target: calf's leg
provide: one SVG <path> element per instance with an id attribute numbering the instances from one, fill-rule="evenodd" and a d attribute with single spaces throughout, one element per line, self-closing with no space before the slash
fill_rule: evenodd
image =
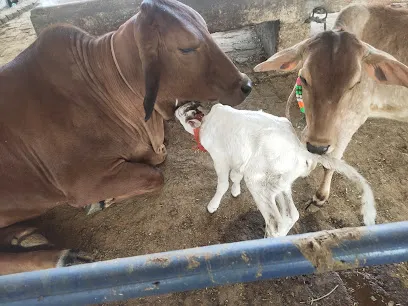
<path id="1" fill-rule="evenodd" d="M 229 187 L 229 172 L 230 170 L 228 165 L 226 165 L 225 160 L 222 159 L 218 160 L 214 159 L 214 166 L 218 177 L 217 182 L 217 187 L 216 192 L 209 204 L 208 203 L 207 209 L 210 213 L 214 213 L 218 208 L 222 199 L 222 198 L 227 191 Z"/>
<path id="2" fill-rule="evenodd" d="M 283 221 L 282 217 L 276 204 L 276 193 L 272 191 L 270 184 L 263 184 L 259 181 L 255 181 L 246 178 L 245 181 L 248 188 L 252 196 L 266 223 L 265 232 L 265 237 L 276 237 L 280 236 L 280 232 L 282 231 Z"/>
<path id="3" fill-rule="evenodd" d="M 299 218 L 299 213 L 293 201 L 291 189 L 290 188 L 286 190 L 277 195 L 277 201 L 280 207 L 283 221 L 283 225 L 280 233 L 278 234 L 281 236 L 286 236 L 291 229 L 297 221 Z"/>
<path id="4" fill-rule="evenodd" d="M 243 178 L 243 174 L 238 171 L 234 170 L 232 170 L 230 174 L 231 181 L 233 182 L 231 189 L 231 193 L 233 197 L 238 197 L 241 193 L 241 189 L 240 184 Z"/>

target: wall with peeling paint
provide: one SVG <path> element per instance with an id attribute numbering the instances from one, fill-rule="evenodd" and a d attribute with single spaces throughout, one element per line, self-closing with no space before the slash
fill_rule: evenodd
<path id="1" fill-rule="evenodd" d="M 252 24 L 257 24 L 266 21 L 279 20 L 283 23 L 295 23 L 304 21 L 315 6 L 324 5 L 329 12 L 334 12 L 353 2 L 365 2 L 363 1 L 337 0 L 250 0 L 180 0 L 195 9 L 206 19 L 211 32 L 231 30 Z M 46 0 L 32 12 L 32 20 L 37 33 L 50 24 L 61 22 L 66 22 L 76 25 L 93 34 L 99 35 L 116 29 L 126 20 L 135 14 L 142 0 L 88 0 L 84 1 L 72 0 Z M 370 3 L 379 2 L 390 2 L 383 0 L 371 0 Z"/>
<path id="2" fill-rule="evenodd" d="M 219 32 L 237 29 L 250 25 L 258 24 L 269 21 L 280 21 L 278 51 L 286 48 L 310 36 L 310 26 L 304 22 L 315 7 L 323 6 L 330 12 L 336 12 L 350 3 L 389 3 L 391 0 L 373 0 L 367 1 L 353 0 L 235 0 L 179 0 L 195 9 L 204 17 L 207 22 L 210 32 Z M 44 0 L 41 5 L 32 11 L 31 19 L 37 34 L 49 25 L 57 23 L 67 23 L 72 24 L 94 35 L 100 35 L 115 30 L 122 24 L 136 13 L 142 0 Z"/>

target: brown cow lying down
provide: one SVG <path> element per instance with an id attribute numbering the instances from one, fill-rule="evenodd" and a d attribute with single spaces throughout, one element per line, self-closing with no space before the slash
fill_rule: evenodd
<path id="1" fill-rule="evenodd" d="M 80 207 L 109 198 L 122 199 L 160 189 L 163 184 L 162 173 L 153 166 L 162 163 L 166 156 L 163 121 L 174 116 L 175 101 L 199 100 L 203 102 L 217 100 L 230 105 L 240 104 L 252 90 L 250 80 L 238 70 L 211 38 L 204 20 L 197 12 L 182 3 L 172 0 L 152 0 L 141 3 L 140 12 L 114 32 L 95 38 L 72 26 L 54 26 L 44 31 L 35 42 L 10 63 L 0 68 L 0 200 L 0 274 L 6 274 L 85 262 L 89 260 L 78 252 L 50 249 L 45 238 L 30 228 L 18 227 L 13 224 L 42 214 L 49 209 L 64 204 Z M 35 252 L 26 247 L 35 247 Z"/>
<path id="2" fill-rule="evenodd" d="M 306 115 L 307 127 L 304 131 L 303 137 L 309 151 L 316 154 L 327 154 L 340 159 L 353 135 L 369 117 L 385 118 L 408 122 L 408 85 L 408 67 L 402 63 L 408 64 L 408 48 L 406 44 L 408 40 L 408 10 L 381 6 L 350 5 L 340 12 L 333 30 L 320 33 L 288 49 L 281 51 L 256 67 L 256 71 L 282 70 L 289 71 L 301 68 L 301 77 Z M 309 203 L 321 207 L 328 198 L 333 171 L 326 168 L 324 178 L 316 194 Z"/>

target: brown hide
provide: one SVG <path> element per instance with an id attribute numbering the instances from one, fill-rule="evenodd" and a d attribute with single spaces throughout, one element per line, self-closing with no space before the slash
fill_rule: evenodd
<path id="1" fill-rule="evenodd" d="M 408 50 L 406 43 L 408 36 L 408 10 L 389 6 L 349 5 L 341 11 L 335 23 L 333 30 L 320 33 L 288 49 L 281 51 L 256 67 L 255 71 L 282 70 L 293 70 L 299 67 L 302 83 L 307 125 L 303 133 L 303 138 L 310 152 L 318 154 L 328 153 L 337 158 L 341 158 L 353 135 L 369 117 L 393 119 L 408 122 Z M 326 169 L 321 185 L 310 203 L 320 207 L 328 199 L 333 171 Z"/>
<path id="2" fill-rule="evenodd" d="M 408 49 L 404 43 L 408 35 L 406 29 L 408 25 L 408 10 L 379 6 L 370 6 L 354 5 L 346 8 L 340 13 L 333 30 L 320 33 L 288 49 L 281 51 L 256 67 L 255 71 L 282 70 L 293 70 L 299 67 L 302 81 L 304 102 L 308 127 L 304 134 L 309 150 L 313 153 L 327 152 L 318 148 L 329 148 L 328 153 L 333 152 L 340 157 L 353 133 L 370 115 L 370 102 L 376 103 L 378 87 L 380 84 L 389 85 L 398 85 L 408 87 L 408 67 L 403 64 L 408 64 Z"/>
<path id="3" fill-rule="evenodd" d="M 176 101 L 197 100 L 204 102 L 217 99 L 226 104 L 237 105 L 243 101 L 251 89 L 249 79 L 240 72 L 213 41 L 201 16 L 190 8 L 174 0 L 143 1 L 139 13 L 114 32 L 95 38 L 72 26 L 59 25 L 49 28 L 39 35 L 37 40 L 14 60 L 0 69 L 0 228 L 36 216 L 57 205 L 66 204 L 79 207 L 109 198 L 137 195 L 155 190 L 162 186 L 163 178 L 160 172 L 152 166 L 162 163 L 166 156 L 164 141 L 163 119 L 171 119 Z"/>

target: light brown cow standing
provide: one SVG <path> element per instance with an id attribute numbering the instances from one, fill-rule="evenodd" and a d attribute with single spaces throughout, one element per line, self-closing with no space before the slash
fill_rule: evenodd
<path id="1" fill-rule="evenodd" d="M 318 154 L 329 154 L 340 159 L 353 135 L 369 117 L 385 118 L 408 122 L 408 85 L 408 67 L 402 63 L 408 64 L 408 10 L 381 6 L 350 5 L 341 11 L 335 23 L 333 30 L 320 33 L 288 49 L 282 51 L 255 67 L 254 71 L 264 71 L 275 70 L 290 71 L 301 68 L 301 75 L 306 115 L 307 126 L 303 133 L 303 139 L 309 151 Z M 309 203 L 321 207 L 329 196 L 333 171 L 325 169 L 324 178 L 317 192 Z"/>
<path id="2" fill-rule="evenodd" d="M 223 104 L 236 105 L 242 102 L 251 91 L 251 83 L 247 76 L 240 73 L 213 40 L 202 17 L 191 8 L 174 0 L 152 0 L 143 2 L 139 13 L 114 32 L 95 38 L 72 26 L 54 26 L 44 31 L 35 42 L 10 63 L 0 68 L 0 274 L 6 274 L 80 263 L 89 261 L 80 252 L 50 249 L 46 239 L 31 229 L 12 225 L 18 222 L 41 215 L 50 208 L 64 204 L 79 207 L 109 198 L 122 199 L 160 189 L 163 184 L 163 175 L 154 166 L 163 162 L 166 156 L 163 120 L 173 117 L 176 101 L 195 100 L 203 101 L 220 100 Z"/>

